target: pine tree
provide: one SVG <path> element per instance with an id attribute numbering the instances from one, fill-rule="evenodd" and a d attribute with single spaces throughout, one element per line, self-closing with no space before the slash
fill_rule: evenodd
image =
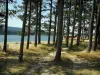
<path id="1" fill-rule="evenodd" d="M 64 4 L 64 0 L 58 0 L 58 13 L 59 11 L 58 16 L 58 33 L 57 38 L 58 36 L 57 45 L 57 49 L 55 57 L 55 59 L 53 60 L 57 61 L 61 61 L 61 57 L 62 43 L 62 33 L 63 19 L 63 12 Z"/>
<path id="2" fill-rule="evenodd" d="M 6 53 L 7 49 L 7 38 L 8 26 L 8 0 L 6 0 L 6 11 L 5 22 L 5 26 L 4 39 L 4 44 L 3 51 L 5 51 Z"/>
<path id="3" fill-rule="evenodd" d="M 31 6 L 32 8 L 31 4 L 31 0 L 29 2 L 30 7 L 29 12 L 29 18 L 28 29 L 28 33 L 27 44 L 26 48 L 29 49 L 30 36 L 30 32 L 31 22 L 31 9 L 32 11 Z"/>
<path id="4" fill-rule="evenodd" d="M 23 58 L 23 54 L 24 42 L 25 29 L 27 14 L 27 10 L 28 0 L 23 1 L 25 2 L 25 5 L 24 16 L 23 22 L 22 33 L 21 39 L 20 48 L 19 61 L 22 62 Z"/>
<path id="5" fill-rule="evenodd" d="M 51 29 L 52 17 L 52 0 L 49 1 L 51 1 L 50 8 L 50 21 L 49 28 L 48 39 L 48 44 L 50 44 L 50 39 L 51 33 Z"/>
<path id="6" fill-rule="evenodd" d="M 89 30 L 89 41 L 88 48 L 88 52 L 90 52 L 92 48 L 92 42 L 93 30 L 94 18 L 95 6 L 95 0 L 93 0 L 93 6 L 92 11 L 93 9 L 91 16 L 91 18 Z"/>

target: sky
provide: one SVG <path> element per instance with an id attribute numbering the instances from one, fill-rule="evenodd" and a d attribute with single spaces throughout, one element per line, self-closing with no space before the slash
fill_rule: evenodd
<path id="1" fill-rule="evenodd" d="M 15 17 L 9 17 L 8 22 L 8 26 L 15 27 L 23 28 L 22 27 L 22 22 L 19 18 Z M 15 0 L 17 1 L 16 5 L 20 5 L 22 1 L 23 0 Z M 15 3 L 11 4 L 9 4 L 9 9 L 12 9 Z"/>
<path id="2" fill-rule="evenodd" d="M 8 21 L 8 26 L 14 27 L 18 27 L 22 28 L 22 21 L 20 19 L 13 17 L 11 18 L 9 18 Z"/>
<path id="3" fill-rule="evenodd" d="M 15 27 L 23 28 L 22 27 L 22 23 L 23 23 L 19 18 L 15 17 L 9 17 L 8 22 L 8 26 Z M 9 9 L 13 9 L 14 5 L 20 5 L 22 4 L 22 0 L 15 0 L 18 2 L 15 4 L 16 3 L 10 4 L 9 5 Z M 46 11 L 42 12 L 43 15 L 46 15 L 50 12 L 48 11 L 44 12 Z M 46 19 L 42 19 L 42 23 L 49 20 L 50 19 L 44 18 Z M 47 7 L 48 8 L 49 8 L 48 4 Z"/>

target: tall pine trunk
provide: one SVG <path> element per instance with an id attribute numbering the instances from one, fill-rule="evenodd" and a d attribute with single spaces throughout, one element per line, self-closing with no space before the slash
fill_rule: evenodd
<path id="1" fill-rule="evenodd" d="M 98 45 L 100 45 L 100 27 L 99 25 L 99 29 L 98 40 Z"/>
<path id="2" fill-rule="evenodd" d="M 83 27 L 83 36 L 82 39 L 84 43 L 85 35 L 85 18 L 86 17 L 84 17 L 83 23 L 84 24 Z M 84 15 L 85 16 L 85 10 L 84 12 Z"/>
<path id="3" fill-rule="evenodd" d="M 57 7 L 56 5 L 55 14 L 55 20 L 54 31 L 53 40 L 53 44 L 55 44 L 56 33 L 57 23 Z"/>
<path id="4" fill-rule="evenodd" d="M 98 37 L 98 45 L 100 45 L 100 25 L 99 27 L 99 31 L 98 34 L 99 32 Z"/>
<path id="5" fill-rule="evenodd" d="M 27 12 L 27 10 L 28 0 L 25 0 L 25 7 L 24 16 L 22 29 L 22 33 L 20 46 L 20 52 L 19 57 L 19 61 L 22 62 L 23 58 L 23 54 L 24 42 L 25 29 L 26 24 Z"/>
<path id="6" fill-rule="evenodd" d="M 55 47 L 56 49 L 57 45 L 58 36 L 56 36 L 56 39 L 54 47 Z M 59 35 L 58 34 L 58 21 L 57 23 L 57 30 L 56 35 Z M 57 18 L 58 20 L 58 17 Z"/>
<path id="7" fill-rule="evenodd" d="M 64 4 L 64 0 L 58 0 L 58 7 L 59 5 L 58 9 L 58 13 L 59 11 L 58 16 L 58 32 L 57 39 L 58 37 L 57 44 L 57 49 L 56 53 L 54 61 L 55 59 L 56 63 L 57 61 L 61 61 L 61 57 L 62 43 L 62 33 L 63 19 L 63 12 Z"/>
<path id="8" fill-rule="evenodd" d="M 7 49 L 7 37 L 8 25 L 8 0 L 6 0 L 6 11 L 5 22 L 5 26 L 4 39 L 4 44 L 3 51 L 5 51 L 6 53 Z"/>
<path id="9" fill-rule="evenodd" d="M 29 16 L 29 20 L 28 29 L 28 33 L 27 44 L 26 48 L 29 49 L 30 36 L 30 32 L 31 20 L 31 0 L 30 1 L 30 5 Z"/>
<path id="10" fill-rule="evenodd" d="M 74 39 L 73 41 L 74 37 L 74 33 L 76 21 L 76 8 L 77 4 L 76 6 L 76 0 L 75 0 L 75 4 L 74 8 L 75 10 L 74 14 L 74 18 L 72 30 L 72 34 L 71 38 L 70 49 L 72 49 L 73 43 Z"/>
<path id="11" fill-rule="evenodd" d="M 95 0 L 93 0 L 93 6 L 92 11 L 93 9 L 91 16 L 91 18 L 89 30 L 89 41 L 88 48 L 88 52 L 90 52 L 92 48 L 92 42 L 93 30 L 94 18 L 95 6 Z"/>
<path id="12" fill-rule="evenodd" d="M 39 25 L 38 38 L 38 44 L 41 44 L 41 18 L 42 6 L 42 0 L 40 0 L 40 5 L 39 9 L 40 7 L 39 14 Z"/>
<path id="13" fill-rule="evenodd" d="M 50 9 L 50 21 L 49 28 L 48 39 L 48 44 L 50 44 L 50 39 L 51 33 L 51 29 L 52 17 L 52 0 L 51 0 Z"/>
<path id="14" fill-rule="evenodd" d="M 97 36 L 98 40 L 97 42 L 99 46 L 100 44 L 100 25 L 99 23 L 98 34 L 98 38 Z M 99 4 L 99 9 L 100 7 L 100 2 Z M 100 20 L 99 19 L 99 21 L 100 21 Z"/>
<path id="15" fill-rule="evenodd" d="M 35 41 L 34 46 L 37 47 L 37 37 L 38 33 L 37 35 L 38 29 L 38 8 L 39 4 L 38 6 L 38 0 L 36 2 L 36 22 L 35 35 Z"/>
<path id="16" fill-rule="evenodd" d="M 78 29 L 78 33 L 76 45 L 78 46 L 80 43 L 81 32 L 81 28 L 82 16 L 82 10 L 83 4 L 83 0 L 79 0 L 79 22 Z"/>
<path id="17" fill-rule="evenodd" d="M 68 19 L 67 31 L 66 38 L 66 47 L 68 47 L 69 41 L 69 27 L 71 23 L 70 24 L 70 19 L 71 7 L 71 0 L 70 0 L 69 4 L 69 8 Z"/>
<path id="18" fill-rule="evenodd" d="M 94 43 L 93 50 L 96 51 L 97 45 L 97 41 L 99 33 L 100 20 L 100 8 L 98 8 L 98 20 L 97 17 L 97 12 L 96 15 L 97 22 L 96 20 L 97 23 L 96 24 L 95 30 Z M 97 11 L 97 10 L 96 9 L 96 11 Z"/>
<path id="19" fill-rule="evenodd" d="M 58 33 L 58 5 L 59 7 L 58 2 L 57 0 L 56 12 L 57 17 L 56 20 L 57 25 L 56 26 L 56 36 L 55 43 L 54 47 L 57 48 L 57 44 L 58 36 L 57 37 Z"/>

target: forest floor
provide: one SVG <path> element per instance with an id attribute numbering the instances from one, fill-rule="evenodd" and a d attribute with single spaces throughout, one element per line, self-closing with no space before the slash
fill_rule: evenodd
<path id="1" fill-rule="evenodd" d="M 56 52 L 56 50 L 53 46 L 52 44 L 48 45 L 45 43 L 37 46 L 39 47 L 34 47 L 34 45 L 32 42 L 30 45 L 30 49 L 26 50 L 28 49 L 24 48 L 24 51 L 23 62 L 19 62 L 18 60 L 19 52 L 19 48 L 20 44 L 18 43 L 8 43 L 8 52 L 6 53 L 2 51 L 2 44 L 0 44 L 0 75 L 100 75 L 100 49 L 98 46 L 98 50 L 95 52 L 91 51 L 93 52 L 88 53 L 87 51 L 87 47 L 88 43 L 86 42 L 81 42 L 80 46 L 78 46 L 78 47 L 74 45 L 72 49 L 70 50 L 63 45 L 62 52 L 62 61 L 60 62 L 54 62 L 53 60 L 55 56 Z M 26 43 L 25 45 L 24 47 L 26 47 Z"/>

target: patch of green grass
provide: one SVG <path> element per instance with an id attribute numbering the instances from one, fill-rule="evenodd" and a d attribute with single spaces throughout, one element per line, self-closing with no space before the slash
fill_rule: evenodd
<path id="1" fill-rule="evenodd" d="M 87 49 L 88 45 L 89 44 L 85 42 L 81 42 L 79 46 L 78 46 L 75 44 L 70 51 L 77 51 L 75 52 L 79 51 L 83 51 Z"/>
<path id="2" fill-rule="evenodd" d="M 100 58 L 100 51 L 95 51 L 97 52 L 92 51 L 89 53 L 85 51 L 81 52 L 74 52 L 70 53 L 73 54 L 77 56 L 78 58 L 82 58 L 87 60 L 91 60 L 98 59 Z"/>
<path id="3" fill-rule="evenodd" d="M 41 61 L 41 59 L 44 55 L 45 56 L 50 52 L 56 50 L 54 48 L 50 46 L 50 47 L 42 45 L 37 46 L 39 47 L 34 47 L 33 43 L 31 46 L 30 44 L 30 49 L 28 49 L 28 50 L 24 48 L 23 58 L 23 62 L 19 62 L 18 60 L 19 52 L 19 47 L 14 49 L 10 47 L 11 48 L 9 48 L 7 53 L 0 51 L 0 72 L 1 70 L 0 75 L 18 75 L 22 74 L 26 71 L 30 69 L 30 66 L 31 68 L 33 64 L 39 61 Z"/>
<path id="4" fill-rule="evenodd" d="M 49 53 L 53 52 L 57 51 L 56 50 L 53 46 L 52 44 L 48 45 L 44 44 L 38 45 L 38 47 L 34 47 L 34 45 L 32 44 L 30 44 L 30 49 L 26 49 L 26 45 L 25 43 L 24 49 L 23 62 L 19 62 L 18 60 L 19 52 L 19 44 L 14 48 L 9 45 L 9 48 L 7 53 L 0 51 L 0 75 L 25 75 L 23 74 L 28 75 L 42 75 L 40 74 L 45 73 L 45 75 L 53 75 L 51 74 L 56 75 L 98 75 L 100 74 L 99 70 L 100 72 L 100 61 L 99 63 L 100 57 L 100 53 L 99 49 L 95 52 L 91 51 L 93 52 L 88 53 L 85 51 L 83 51 L 87 49 L 87 47 L 88 43 L 86 42 L 82 42 L 81 41 L 80 46 L 78 46 L 74 45 L 72 49 L 73 50 L 62 50 L 62 61 L 60 62 L 56 62 L 49 60 L 51 61 L 44 60 L 43 62 L 42 59 L 43 57 L 47 57 Z M 88 67 L 80 69 L 76 70 L 73 69 L 74 61 L 73 63 L 72 59 L 78 59 L 76 58 L 81 59 L 83 60 L 81 61 L 87 60 L 90 64 L 90 66 L 88 65 L 86 65 L 90 67 L 87 68 Z M 39 67 L 35 69 L 34 70 L 34 66 Z M 28 74 L 26 73 L 29 72 L 30 72 L 33 71 L 32 73 Z M 63 46 L 65 46 L 65 43 L 63 43 Z M 53 57 L 52 60 L 54 59 Z"/>
<path id="5" fill-rule="evenodd" d="M 73 75 L 99 75 L 100 73 L 100 71 L 95 70 L 91 69 L 85 69 L 81 70 L 74 70 L 73 74 L 74 73 Z"/>

